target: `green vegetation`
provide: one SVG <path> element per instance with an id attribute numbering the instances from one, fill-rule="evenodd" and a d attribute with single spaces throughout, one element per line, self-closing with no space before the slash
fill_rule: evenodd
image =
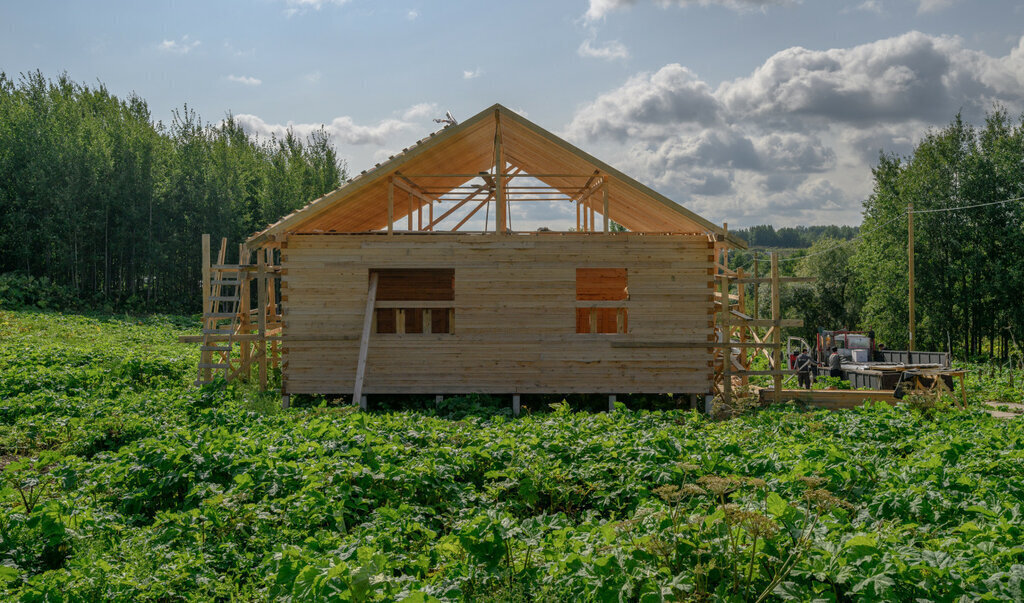
<path id="1" fill-rule="evenodd" d="M 824 238 L 831 238 L 845 241 L 854 238 L 858 233 L 858 227 L 852 226 L 821 225 L 786 227 L 776 228 L 771 225 L 760 225 L 736 230 L 733 232 L 745 240 L 751 248 L 769 248 L 800 249 L 809 248 L 817 241 Z"/>
<path id="2" fill-rule="evenodd" d="M 988 116 L 985 126 L 979 129 L 963 122 L 959 116 L 945 129 L 927 134 L 909 158 L 882 155 L 874 173 L 875 191 L 864 205 L 864 237 L 853 258 L 863 299 L 863 318 L 893 347 L 905 345 L 907 317 L 907 222 L 905 213 L 910 202 L 916 210 L 944 210 L 1012 199 L 1024 196 L 1024 121 L 1015 125 L 1004 111 L 996 110 Z M 952 349 L 965 358 L 981 354 L 987 341 L 990 352 L 997 345 L 1005 358 L 1024 332 L 1024 307 L 1013 302 L 1024 284 L 1024 202 L 1012 202 L 965 209 L 915 214 L 918 341 L 919 349 Z"/>
<path id="3" fill-rule="evenodd" d="M 249 235 L 339 185 L 345 178 L 345 168 L 322 130 L 303 142 L 290 132 L 281 139 L 260 140 L 248 135 L 229 114 L 217 124 L 206 123 L 186 106 L 167 124 L 153 121 L 144 100 L 134 95 L 122 101 L 104 89 L 71 82 L 65 75 L 52 82 L 36 71 L 13 81 L 0 72 L 0 296 L 8 307 L 80 308 L 140 311 L 194 311 L 199 304 L 199 234 L 227 237 L 232 249 Z M 873 330 L 890 350 L 907 347 L 907 206 L 930 213 L 916 214 L 918 349 L 946 350 L 963 359 L 1022 356 L 1018 342 L 1024 335 L 1024 307 L 1009 302 L 1024 286 L 1024 202 L 976 206 L 1024 196 L 1024 122 L 1014 123 L 1003 109 L 995 108 L 982 128 L 966 124 L 957 116 L 946 128 L 928 133 L 909 157 L 882 154 L 874 171 L 874 193 L 865 201 L 863 226 L 756 226 L 735 231 L 763 255 L 766 248 L 783 250 L 782 274 L 817 277 L 816 284 L 787 286 L 781 301 L 786 318 L 803 318 L 806 327 L 790 331 L 810 339 L 817 328 Z M 753 252 L 734 251 L 730 265 L 752 270 Z M 767 288 L 762 286 L 762 308 L 768 308 Z"/>
<path id="4" fill-rule="evenodd" d="M 685 411 L 572 412 L 566 403 L 514 420 L 504 405 L 480 396 L 448 401 L 429 410 L 363 413 L 316 399 L 282 413 L 276 396 L 233 385 L 191 389 L 197 351 L 173 341 L 196 321 L 173 317 L 85 317 L 42 312 L 2 312 L 0 318 L 0 596 L 6 600 L 338 600 L 371 601 L 402 600 L 786 600 L 1021 600 L 1024 583 L 1024 421 L 995 419 L 980 411 L 879 405 L 836 414 L 776 407 L 718 423 Z M 972 405 L 1001 391 L 1019 401 L 1020 391 L 1003 376 L 986 391 L 987 376 L 971 378 Z"/>
<path id="5" fill-rule="evenodd" d="M 234 251 L 247 236 L 337 186 L 346 175 L 324 131 L 317 132 L 304 141 L 289 132 L 281 139 L 259 140 L 248 135 L 230 115 L 217 124 L 204 123 L 188 106 L 176 112 L 170 125 L 153 121 L 145 101 L 135 95 L 121 101 L 102 86 L 92 87 L 70 81 L 65 75 L 51 82 L 36 71 L 13 81 L 0 72 L 0 274 L 17 271 L 21 302 L 34 305 L 53 296 L 53 286 L 72 294 L 69 303 L 57 307 L 124 308 L 132 311 L 155 310 L 192 311 L 199 306 L 200 234 L 228 237 Z M 53 285 L 39 288 L 41 280 Z"/>

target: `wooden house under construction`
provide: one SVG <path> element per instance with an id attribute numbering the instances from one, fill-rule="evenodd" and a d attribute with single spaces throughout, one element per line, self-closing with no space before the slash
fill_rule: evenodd
<path id="1" fill-rule="evenodd" d="M 720 360 L 722 344 L 715 325 L 721 306 L 715 282 L 724 269 L 718 255 L 729 247 L 745 247 L 742 240 L 499 104 L 463 122 L 445 127 L 246 240 L 239 265 L 225 265 L 223 244 L 219 259 L 206 265 L 203 375 L 223 368 L 230 378 L 256 358 L 264 378 L 267 359 L 281 364 L 283 394 L 399 394 L 650 393 L 705 394 L 713 391 L 716 372 L 733 370 Z M 565 218 L 562 228 L 515 228 L 525 208 L 546 202 Z M 260 293 L 254 311 L 223 288 L 256 280 Z M 229 350 L 235 342 L 243 345 L 241 360 Z"/>

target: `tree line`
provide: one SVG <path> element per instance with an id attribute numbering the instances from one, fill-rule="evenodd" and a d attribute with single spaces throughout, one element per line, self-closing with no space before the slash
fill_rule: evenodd
<path id="1" fill-rule="evenodd" d="M 987 114 L 984 126 L 972 126 L 957 115 L 946 127 L 928 132 L 908 156 L 882 152 L 873 173 L 873 192 L 863 203 L 863 222 L 856 237 L 822 236 L 808 248 L 787 255 L 780 266 L 784 274 L 816 277 L 815 284 L 785 286 L 781 301 L 786 317 L 804 319 L 805 327 L 792 332 L 811 339 L 817 328 L 874 330 L 878 341 L 893 349 L 906 349 L 909 342 L 908 210 L 914 212 L 916 350 L 950 351 L 959 358 L 1020 355 L 1024 336 L 1024 306 L 1019 297 L 1024 289 L 1024 200 L 1018 199 L 1024 195 L 1024 118 L 1013 120 L 1003 108 L 996 108 Z M 753 252 L 734 253 L 736 265 L 751 269 Z"/>
<path id="2" fill-rule="evenodd" d="M 63 75 L 53 81 L 34 71 L 14 81 L 0 72 L 0 274 L 16 273 L 58 284 L 87 307 L 137 311 L 192 311 L 199 305 L 200 235 L 207 232 L 236 243 L 298 207 L 340 186 L 346 170 L 322 129 L 302 141 L 290 131 L 282 138 L 259 139 L 246 133 L 230 115 L 218 123 L 207 123 L 186 106 L 174 112 L 170 124 L 154 121 L 145 101 L 134 94 L 121 100 L 99 85 L 78 84 Z M 995 107 L 978 127 L 956 116 L 947 127 L 927 132 L 909 156 L 882 152 L 872 173 L 874 190 L 864 202 L 862 226 L 804 226 L 779 228 L 763 225 L 735 231 L 766 259 L 764 248 L 784 248 L 782 273 L 816 277 L 815 284 L 785 286 L 782 301 L 784 315 L 805 320 L 805 327 L 794 332 L 810 339 L 818 327 L 871 329 L 890 348 L 906 348 L 908 341 L 908 206 L 915 212 L 917 349 L 948 350 L 961 357 L 991 354 L 1006 356 L 1024 337 L 1024 305 L 1017 300 L 1024 283 L 1024 202 L 995 203 L 1024 195 L 1024 122 Z M 751 271 L 755 251 L 736 251 L 731 264 Z"/>
<path id="3" fill-rule="evenodd" d="M 774 248 L 795 249 L 808 248 L 819 239 L 826 237 L 844 240 L 850 240 L 858 234 L 858 226 L 838 225 L 821 225 L 786 227 L 776 228 L 771 225 L 758 225 L 751 227 L 735 230 L 734 233 L 745 240 L 751 248 Z"/>
<path id="4" fill-rule="evenodd" d="M 282 138 L 259 139 L 246 133 L 230 115 L 218 123 L 206 123 L 188 105 L 174 112 L 170 124 L 154 121 L 146 102 L 135 94 L 120 100 L 102 85 L 90 86 L 71 81 L 65 74 L 52 81 L 37 71 L 13 80 L 0 72 L 0 273 L 16 273 L 55 282 L 92 307 L 132 310 L 195 310 L 200 296 L 200 234 L 205 233 L 237 243 L 294 209 L 341 185 L 346 170 L 322 129 L 303 140 L 290 131 Z"/>

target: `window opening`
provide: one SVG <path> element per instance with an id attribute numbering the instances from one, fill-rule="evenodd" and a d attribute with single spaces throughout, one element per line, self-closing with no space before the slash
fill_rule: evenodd
<path id="1" fill-rule="evenodd" d="M 453 332 L 454 310 L 454 269 L 379 269 L 370 272 L 378 274 L 378 284 L 374 323 L 375 333 L 410 334 L 449 334 Z"/>
<path id="2" fill-rule="evenodd" d="M 624 334 L 628 332 L 628 311 L 625 302 L 629 300 L 627 268 L 577 268 L 576 273 L 576 333 Z"/>

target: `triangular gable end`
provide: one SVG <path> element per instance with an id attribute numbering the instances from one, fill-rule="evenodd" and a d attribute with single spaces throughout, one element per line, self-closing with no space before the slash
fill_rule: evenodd
<path id="1" fill-rule="evenodd" d="M 499 132 L 503 163 L 567 195 L 574 194 L 598 178 L 598 182 L 607 182 L 611 219 L 633 232 L 700 232 L 725 236 L 735 246 L 746 248 L 745 242 L 721 228 L 499 104 L 495 104 L 462 123 L 447 127 L 426 137 L 397 155 L 354 178 L 338 189 L 312 202 L 251 237 L 246 243 L 252 248 L 258 247 L 278 234 L 321 232 L 374 232 L 388 225 L 389 179 L 393 179 L 403 201 L 394 200 L 392 219 L 395 223 L 435 197 L 425 193 L 409 176 L 428 176 L 430 190 L 455 189 L 482 174 L 494 171 L 495 139 Z M 603 204 L 600 195 L 581 195 L 583 204 L 601 212 Z M 411 195 L 416 195 L 414 208 Z"/>

